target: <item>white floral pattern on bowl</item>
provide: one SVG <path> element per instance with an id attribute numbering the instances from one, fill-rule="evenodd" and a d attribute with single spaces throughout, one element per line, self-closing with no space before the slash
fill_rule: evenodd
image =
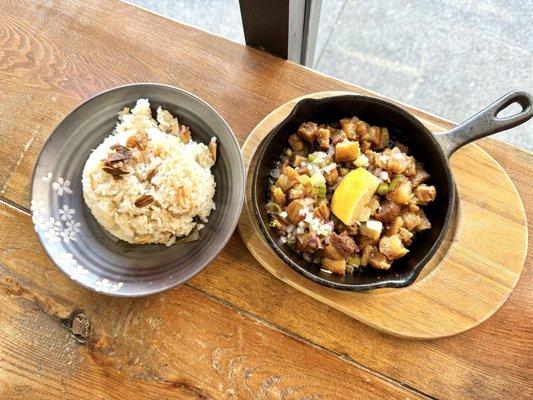
<path id="1" fill-rule="evenodd" d="M 47 246 L 47 250 L 59 266 L 74 280 L 87 286 L 93 287 L 96 291 L 106 293 L 114 293 L 120 290 L 123 286 L 123 282 L 114 281 L 94 275 L 86 268 L 77 261 L 72 253 L 64 251 L 57 251 L 55 246 L 51 245 L 63 242 L 68 243 L 72 241 L 77 241 L 77 236 L 81 229 L 81 223 L 76 218 L 76 210 L 67 204 L 61 204 L 57 210 L 53 213 L 55 215 L 50 215 L 43 199 L 35 199 L 31 201 L 32 219 L 36 232 L 40 233 L 49 246 Z M 58 195 L 58 200 L 62 200 L 66 201 L 69 195 L 74 193 L 70 186 L 72 182 L 58 175 L 54 182 L 53 172 L 48 172 L 45 176 L 41 177 L 41 181 L 47 183 L 54 194 Z"/>
<path id="2" fill-rule="evenodd" d="M 63 196 L 64 193 L 71 194 L 73 193 L 71 189 L 70 188 L 70 180 L 65 180 L 61 177 L 58 177 L 56 181 L 52 184 L 52 190 L 53 188 L 56 192 L 58 196 Z"/>

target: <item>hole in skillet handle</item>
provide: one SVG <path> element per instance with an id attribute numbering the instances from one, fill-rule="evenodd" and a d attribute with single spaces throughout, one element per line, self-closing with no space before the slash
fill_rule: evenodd
<path id="1" fill-rule="evenodd" d="M 438 249 L 444 237 L 453 206 L 453 186 L 446 160 L 433 136 L 418 119 L 396 105 L 380 99 L 357 95 L 348 95 L 319 99 L 306 99 L 299 102 L 288 116 L 268 134 L 257 149 L 251 164 L 251 190 L 254 216 L 257 220 L 260 232 L 269 245 L 286 264 L 297 272 L 314 282 L 336 289 L 357 291 L 389 287 L 399 288 L 410 285 Z M 305 260 L 287 245 L 280 242 L 279 237 L 275 229 L 269 226 L 269 218 L 264 207 L 269 198 L 268 181 L 271 171 L 287 143 L 288 136 L 296 131 L 299 125 L 303 122 L 312 120 L 318 123 L 331 123 L 350 115 L 356 115 L 372 124 L 388 126 L 392 137 L 410 146 L 413 155 L 426 166 L 432 177 L 432 184 L 440 188 L 438 199 L 427 208 L 426 213 L 432 222 L 432 228 L 416 237 L 408 255 L 396 261 L 390 270 L 376 270 L 368 267 L 356 274 L 350 274 L 342 277 L 321 272 L 319 266 Z"/>
<path id="2" fill-rule="evenodd" d="M 525 92 L 519 91 L 513 91 L 503 96 L 475 115 L 454 128 L 447 132 L 435 135 L 447 158 L 449 158 L 456 150 L 465 145 L 480 138 L 513 128 L 529 120 L 533 115 L 533 99 L 531 95 Z M 513 104 L 518 104 L 521 108 L 519 112 L 510 113 L 507 109 Z"/>
<path id="3" fill-rule="evenodd" d="M 502 100 L 503 100 L 493 115 L 495 120 L 504 121 L 511 121 L 517 125 L 504 127 L 505 129 L 509 129 L 526 121 L 524 118 L 531 118 L 532 114 L 532 98 L 527 92 L 510 92 L 495 102 L 497 104 Z M 509 110 L 510 108 L 521 109 L 518 111 Z M 506 114 L 501 116 L 499 114 Z M 503 112 L 507 110 L 507 112 L 503 113 Z"/>
<path id="4" fill-rule="evenodd" d="M 504 108 L 499 111 L 498 112 L 495 116 L 496 119 L 505 119 L 509 117 L 513 116 L 523 111 L 524 107 L 520 104 L 516 102 L 513 102 L 513 103 Z"/>

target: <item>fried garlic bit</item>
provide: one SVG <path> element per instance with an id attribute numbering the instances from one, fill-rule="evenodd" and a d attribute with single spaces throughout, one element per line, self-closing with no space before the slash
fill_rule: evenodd
<path id="1" fill-rule="evenodd" d="M 216 162 L 217 156 L 217 141 L 216 137 L 213 137 L 209 143 L 208 146 L 211 156 L 214 162 Z"/>

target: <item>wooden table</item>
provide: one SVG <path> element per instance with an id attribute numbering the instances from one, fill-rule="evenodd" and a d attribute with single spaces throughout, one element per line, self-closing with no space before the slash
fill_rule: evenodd
<path id="1" fill-rule="evenodd" d="M 36 157 L 54 126 L 80 102 L 109 87 L 139 81 L 159 82 L 179 86 L 194 93 L 211 103 L 231 125 L 241 142 L 262 117 L 278 105 L 307 93 L 325 90 L 350 90 L 364 94 L 368 91 L 117 1 L 27 1 L 2 1 L 0 17 L 0 399 L 59 399 L 270 398 L 282 399 L 369 398 L 532 398 L 533 325 L 532 250 L 516 290 L 501 310 L 479 327 L 455 337 L 427 342 L 402 340 L 380 333 L 320 303 L 275 279 L 252 258 L 236 232 L 223 252 L 206 270 L 182 287 L 157 296 L 137 299 L 109 298 L 84 289 L 71 282 L 52 265 L 37 242 L 28 212 L 29 182 Z M 488 138 L 479 143 L 504 166 L 521 194 L 529 218 L 533 218 L 532 188 L 533 156 L 519 149 Z M 447 128 L 451 123 L 408 108 Z"/>

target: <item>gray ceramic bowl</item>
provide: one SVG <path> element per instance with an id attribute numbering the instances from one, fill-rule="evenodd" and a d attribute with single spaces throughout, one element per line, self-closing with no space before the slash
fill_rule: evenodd
<path id="1" fill-rule="evenodd" d="M 220 115 L 209 105 L 197 97 L 181 89 L 157 84 L 133 84 L 112 89 L 98 95 L 85 102 L 73 111 L 58 125 L 45 144 L 35 166 L 31 190 L 32 217 L 39 240 L 49 256 L 59 269 L 81 285 L 99 292 L 116 296 L 140 296 L 152 294 L 172 288 L 186 281 L 198 273 L 210 263 L 225 246 L 235 228 L 242 208 L 244 192 L 244 170 L 239 145 L 232 131 Z M 149 98 L 153 111 L 160 105 L 178 117 L 180 122 L 189 126 L 193 134 L 193 139 L 207 144 L 212 135 L 218 138 L 218 159 L 212 170 L 217 185 L 215 196 L 216 209 L 211 214 L 205 228 L 200 231 L 201 240 L 185 243 L 179 243 L 168 247 L 163 245 L 129 245 L 108 234 L 96 221 L 83 200 L 81 178 L 84 165 L 90 153 L 113 129 L 117 121 L 117 113 L 126 106 L 133 106 L 138 98 Z"/>

